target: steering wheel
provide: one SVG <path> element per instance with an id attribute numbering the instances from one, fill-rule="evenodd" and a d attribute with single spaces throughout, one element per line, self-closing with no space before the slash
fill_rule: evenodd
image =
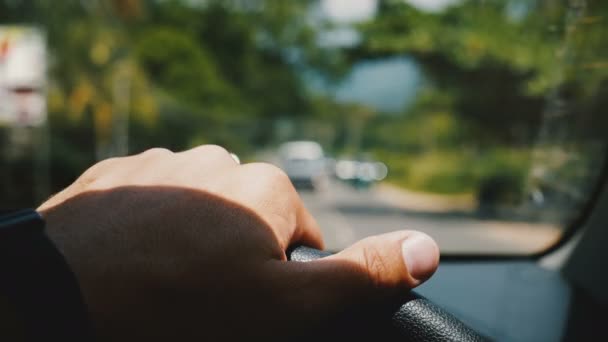
<path id="1" fill-rule="evenodd" d="M 400 340 L 412 341 L 416 342 L 421 341 L 434 341 L 438 342 L 449 341 L 464 341 L 468 342 L 489 341 L 455 317 L 423 297 L 412 291 L 404 302 L 393 312 L 391 316 L 386 318 L 384 322 L 380 322 L 380 327 L 383 337 L 387 335 L 396 337 Z M 288 253 L 288 257 L 290 261 L 307 262 L 331 255 L 331 253 L 306 247 L 297 247 Z"/>

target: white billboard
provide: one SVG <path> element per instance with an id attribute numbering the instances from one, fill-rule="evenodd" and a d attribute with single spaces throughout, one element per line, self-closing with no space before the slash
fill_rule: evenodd
<path id="1" fill-rule="evenodd" d="M 46 84 L 47 54 L 44 34 L 37 28 L 25 26 L 0 26 L 0 126 L 37 126 L 45 124 L 47 117 L 45 88 Z"/>

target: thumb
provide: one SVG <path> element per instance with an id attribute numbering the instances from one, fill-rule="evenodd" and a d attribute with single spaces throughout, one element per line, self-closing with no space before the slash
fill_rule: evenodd
<path id="1" fill-rule="evenodd" d="M 386 289 L 402 290 L 414 288 L 432 276 L 438 266 L 439 258 L 439 248 L 432 238 L 423 233 L 411 231 L 399 231 L 382 235 L 366 238 L 339 253 L 326 258 L 327 261 L 335 261 L 353 264 L 368 278 L 372 286 L 372 291 Z"/>
<path id="2" fill-rule="evenodd" d="M 337 254 L 321 259 L 309 262 L 291 262 L 283 263 L 291 279 L 292 291 L 296 289 L 299 309 L 309 315 L 338 313 L 360 305 L 379 304 L 387 300 L 407 295 L 408 290 L 421 284 L 435 272 L 439 261 L 439 250 L 437 244 L 428 235 L 413 231 L 399 231 L 392 233 L 366 238 Z"/>

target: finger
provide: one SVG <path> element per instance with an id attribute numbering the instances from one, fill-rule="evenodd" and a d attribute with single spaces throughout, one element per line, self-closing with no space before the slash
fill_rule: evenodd
<path id="1" fill-rule="evenodd" d="M 316 248 L 324 248 L 319 227 L 311 214 L 307 211 L 289 178 L 284 171 L 273 165 L 264 163 L 251 163 L 238 166 L 232 173 L 227 173 L 224 179 L 228 183 L 220 184 L 224 194 L 230 194 L 232 198 L 252 209 L 265 221 L 277 238 L 280 248 L 284 251 L 293 244 L 300 243 Z"/>
<path id="2" fill-rule="evenodd" d="M 427 234 L 411 231 L 400 231 L 364 239 L 341 252 L 326 258 L 310 262 L 284 262 L 277 265 L 279 277 L 286 277 L 278 280 L 290 284 L 290 291 L 296 291 L 298 296 L 288 296 L 288 305 L 305 315 L 304 319 L 318 315 L 342 312 L 357 305 L 371 305 L 383 303 L 390 299 L 394 299 L 407 294 L 408 290 L 421 284 L 435 272 L 439 261 L 439 251 L 437 245 Z"/>
<path id="3" fill-rule="evenodd" d="M 304 205 L 300 198 L 298 198 L 298 206 L 296 222 L 296 228 L 289 240 L 289 245 L 292 246 L 302 245 L 322 250 L 325 248 L 324 242 L 322 236 L 321 230 L 316 220 Z"/>

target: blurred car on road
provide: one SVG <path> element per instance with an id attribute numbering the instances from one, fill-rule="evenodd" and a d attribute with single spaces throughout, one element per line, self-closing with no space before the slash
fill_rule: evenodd
<path id="1" fill-rule="evenodd" d="M 361 189 L 369 188 L 374 183 L 383 180 L 388 175 L 388 169 L 385 163 L 368 161 L 348 160 L 341 160 L 336 163 L 335 170 L 335 174 L 337 178 L 350 184 L 356 188 Z"/>
<path id="2" fill-rule="evenodd" d="M 302 189 L 302 188 L 314 190 L 318 190 L 323 188 L 327 185 L 329 178 L 326 169 L 325 155 L 323 149 L 319 143 L 312 141 L 293 141 L 282 144 L 279 148 L 279 162 L 280 166 L 286 173 L 296 188 Z"/>

